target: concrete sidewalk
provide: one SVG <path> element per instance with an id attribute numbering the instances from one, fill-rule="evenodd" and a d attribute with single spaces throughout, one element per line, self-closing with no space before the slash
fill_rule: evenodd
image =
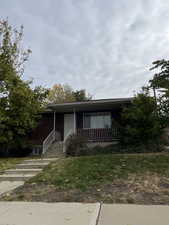
<path id="1" fill-rule="evenodd" d="M 71 203 L 41 203 L 35 202 L 37 203 L 29 202 L 31 203 L 21 202 L 0 202 L 0 225 L 95 225 L 97 217 L 99 210 L 100 204 L 96 203 L 97 204 L 91 204 Z"/>
<path id="2" fill-rule="evenodd" d="M 169 206 L 158 206 L 152 205 L 148 206 L 142 205 L 131 205 L 109 204 L 103 204 L 101 208 L 98 225 L 169 225 Z"/>
<path id="3" fill-rule="evenodd" d="M 61 203 L 21 202 L 0 202 L 0 225 L 169 225 L 169 206 L 154 206 L 132 205 L 108 204 L 103 204 L 100 209 L 100 204 L 98 203 L 84 204 L 86 203 Z"/>

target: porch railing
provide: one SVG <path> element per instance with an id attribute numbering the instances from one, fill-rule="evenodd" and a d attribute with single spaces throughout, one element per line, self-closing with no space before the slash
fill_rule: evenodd
<path id="1" fill-rule="evenodd" d="M 86 137 L 89 141 L 111 141 L 115 139 L 119 139 L 119 129 L 117 128 L 94 128 L 90 129 L 77 129 L 77 135 Z"/>
<path id="2" fill-rule="evenodd" d="M 60 138 L 60 133 L 54 130 L 52 130 L 43 142 L 43 147 L 42 154 L 46 154 L 45 153 L 54 141 L 57 140 L 59 141 L 61 137 Z"/>

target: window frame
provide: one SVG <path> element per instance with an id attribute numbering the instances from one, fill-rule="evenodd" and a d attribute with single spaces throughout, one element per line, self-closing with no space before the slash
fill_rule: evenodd
<path id="1" fill-rule="evenodd" d="M 106 111 L 104 112 L 83 112 L 83 129 L 87 129 L 85 130 L 90 129 L 108 129 L 112 128 L 112 119 L 111 112 Z M 98 113 L 98 114 L 102 114 L 102 113 L 106 115 L 109 115 L 110 117 L 110 124 L 111 122 L 110 127 L 111 128 L 85 128 L 84 126 L 84 122 L 85 114 L 90 114 L 88 115 L 97 114 Z"/>

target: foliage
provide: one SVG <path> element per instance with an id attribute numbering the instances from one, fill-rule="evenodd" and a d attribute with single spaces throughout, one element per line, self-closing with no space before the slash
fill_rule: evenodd
<path id="1" fill-rule="evenodd" d="M 94 187 L 96 191 L 96 189 L 99 185 L 104 184 L 108 184 L 120 179 L 125 180 L 131 175 L 139 176 L 147 174 L 157 174 L 169 177 L 169 159 L 168 155 L 144 154 L 118 154 L 116 155 L 109 154 L 105 155 L 101 155 L 81 157 L 68 158 L 55 162 L 51 164 L 41 173 L 27 182 L 37 183 L 50 184 L 54 185 L 62 190 L 78 189 L 83 190 L 89 190 L 89 188 Z"/>
<path id="2" fill-rule="evenodd" d="M 117 144 L 110 144 L 106 146 L 97 145 L 93 147 L 90 147 L 87 152 L 86 155 L 92 155 L 105 154 L 116 153 L 120 153 L 120 146 Z"/>
<path id="3" fill-rule="evenodd" d="M 24 160 L 22 159 L 24 158 L 0 158 L 0 172 L 4 172 L 3 171 L 11 168 L 15 166 L 15 164 L 19 163 Z"/>
<path id="4" fill-rule="evenodd" d="M 164 59 L 162 60 L 158 60 L 154 62 L 153 63 L 153 67 L 150 69 L 152 70 L 156 69 L 159 72 L 155 74 L 152 80 L 149 81 L 150 87 L 151 88 L 154 90 L 154 93 L 158 93 L 157 97 L 156 95 L 156 99 L 158 106 L 158 111 L 161 123 L 161 124 L 163 127 L 167 127 L 169 124 L 169 83 L 169 61 Z"/>
<path id="5" fill-rule="evenodd" d="M 91 98 L 91 96 L 89 94 L 87 95 L 85 90 L 79 90 L 73 91 L 73 89 L 68 85 L 55 84 L 49 91 L 49 93 L 47 97 L 47 103 L 57 103 L 72 102 L 81 101 L 90 100 Z"/>
<path id="6" fill-rule="evenodd" d="M 91 156 L 90 155 L 108 154 L 112 153 L 113 154 L 126 153 L 130 154 L 131 153 L 153 153 L 160 152 L 164 151 L 163 145 L 162 145 L 164 141 L 159 141 L 159 145 L 158 146 L 154 140 L 151 141 L 149 141 L 149 142 L 145 147 L 145 144 L 139 143 L 140 144 L 136 143 L 131 145 L 131 144 L 126 145 L 126 142 L 121 144 L 120 143 L 116 144 L 112 144 L 105 146 L 96 145 L 96 146 L 88 148 L 85 151 L 85 155 Z"/>
<path id="7" fill-rule="evenodd" d="M 87 139 L 85 137 L 81 136 L 77 136 L 76 134 L 73 134 L 69 136 L 66 142 L 66 156 L 78 156 L 85 155 L 87 152 Z"/>
<path id="8" fill-rule="evenodd" d="M 86 90 L 84 89 L 80 90 L 73 91 L 73 94 L 75 98 L 75 100 L 80 102 L 81 101 L 87 101 L 92 99 L 92 96 L 90 94 L 86 94 Z"/>
<path id="9" fill-rule="evenodd" d="M 159 119 L 157 111 L 157 107 L 156 102 L 154 98 L 150 96 L 149 92 L 147 90 L 143 90 L 142 92 L 137 94 L 134 98 L 131 106 L 127 108 L 125 108 L 122 114 L 122 124 L 124 127 L 121 132 L 122 135 L 121 140 L 123 144 L 127 144 L 142 145 L 148 146 L 151 141 L 156 141 L 160 138 L 161 132 L 161 128 Z"/>
<path id="10" fill-rule="evenodd" d="M 164 59 L 162 60 L 158 60 L 153 62 L 153 67 L 149 70 L 159 69 L 159 72 L 155 74 L 152 80 L 150 80 L 150 83 L 151 87 L 154 87 L 158 89 L 161 88 L 159 89 L 163 88 L 164 90 L 162 91 L 166 94 L 168 93 L 169 89 L 169 61 Z"/>
<path id="11" fill-rule="evenodd" d="M 70 102 L 74 102 L 75 100 L 75 98 L 73 94 L 71 93 L 73 92 L 72 88 L 68 85 L 55 84 L 52 88 L 52 89 L 49 90 L 49 95 L 48 93 L 47 99 L 49 103 L 59 103 Z"/>
<path id="12" fill-rule="evenodd" d="M 28 81 L 23 81 L 21 77 L 24 71 L 24 65 L 27 60 L 29 55 L 31 51 L 29 49 L 24 51 L 20 48 L 23 34 L 23 27 L 18 31 L 10 26 L 7 21 L 1 21 L 0 24 L 0 139 L 1 149 L 15 148 L 16 146 L 20 146 L 24 144 L 26 134 L 33 128 L 36 126 L 37 119 L 39 118 L 38 113 L 41 112 L 43 100 L 46 95 L 46 90 L 40 87 L 36 87 L 33 91 L 30 86 L 32 82 Z"/>

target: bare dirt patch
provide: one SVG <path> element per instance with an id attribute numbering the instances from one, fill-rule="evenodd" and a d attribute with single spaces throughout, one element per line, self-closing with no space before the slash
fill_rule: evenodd
<path id="1" fill-rule="evenodd" d="M 164 204 L 169 205 L 169 178 L 164 177 L 160 177 L 155 174 L 147 174 L 143 176 L 131 175 L 126 180 L 118 179 L 112 182 L 93 187 L 91 187 L 84 191 L 79 189 L 59 190 L 56 186 L 47 184 L 39 184 L 34 183 L 30 184 L 28 183 L 12 192 L 1 196 L 0 200 L 7 201 L 33 201 L 56 202 L 97 202 L 99 201 L 107 203 L 116 203 L 151 204 Z"/>

